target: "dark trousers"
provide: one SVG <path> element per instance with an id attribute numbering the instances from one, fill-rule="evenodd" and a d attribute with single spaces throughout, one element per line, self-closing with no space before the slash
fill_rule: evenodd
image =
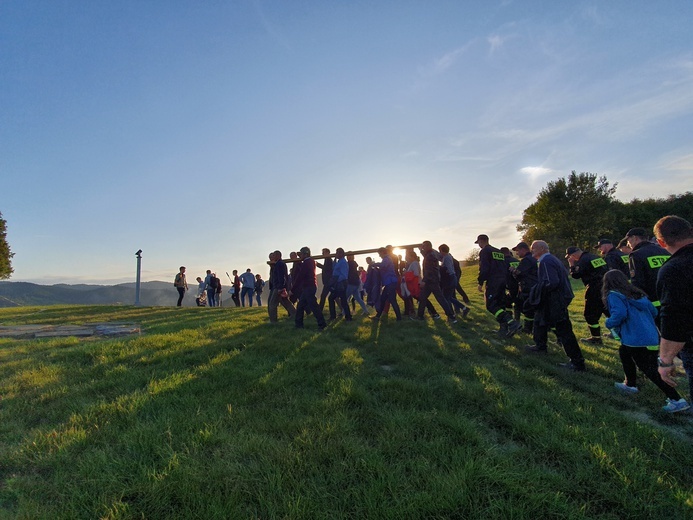
<path id="1" fill-rule="evenodd" d="M 591 284 L 586 287 L 585 296 L 584 317 L 587 324 L 593 337 L 601 337 L 601 331 L 599 323 L 602 314 L 605 314 L 605 308 L 603 304 L 601 292 L 601 284 Z"/>
<path id="2" fill-rule="evenodd" d="M 428 282 L 427 280 L 421 288 L 421 293 L 420 293 L 418 310 L 417 314 L 419 318 L 424 318 L 424 310 L 427 305 L 427 303 L 430 304 L 429 297 L 432 293 L 448 317 L 454 318 L 454 313 L 449 303 L 445 297 L 442 290 L 439 285 L 434 282 Z"/>
<path id="3" fill-rule="evenodd" d="M 658 365 L 657 361 L 658 351 L 649 349 L 645 347 L 633 347 L 621 345 L 619 349 L 619 353 L 626 379 L 626 384 L 632 387 L 636 386 L 637 368 L 639 368 L 645 375 L 649 379 L 670 399 L 678 401 L 681 397 L 675 389 L 663 381 L 658 371 Z"/>
<path id="4" fill-rule="evenodd" d="M 565 353 L 576 366 L 584 366 L 584 358 L 572 328 L 572 324 L 568 318 L 555 323 L 555 331 L 559 341 L 562 345 Z M 536 346 L 545 349 L 547 346 L 549 325 L 540 325 L 535 321 L 533 333 Z"/>
<path id="5" fill-rule="evenodd" d="M 330 292 L 329 283 L 329 279 L 327 282 L 323 281 L 323 285 L 322 290 L 320 295 L 319 304 L 321 310 L 324 309 L 324 306 Z"/>
<path id="6" fill-rule="evenodd" d="M 239 291 L 240 293 L 240 288 L 235 288 L 235 290 L 233 294 L 231 296 L 232 300 L 237 308 L 238 307 L 240 306 L 240 298 Z"/>
<path id="7" fill-rule="evenodd" d="M 401 312 L 396 298 L 397 296 L 396 289 L 397 291 L 397 282 L 383 286 L 379 301 L 376 310 L 379 317 L 382 313 L 386 302 L 390 302 L 391 305 L 395 313 L 397 320 L 401 320 Z"/>
<path id="8" fill-rule="evenodd" d="M 182 306 L 182 301 L 185 294 L 185 288 L 183 287 L 177 287 L 178 293 L 179 293 L 179 297 L 177 302 L 177 306 Z"/>
<path id="9" fill-rule="evenodd" d="M 340 282 L 330 293 L 328 298 L 330 319 L 336 319 L 336 311 L 335 300 L 339 299 L 345 319 L 350 321 L 352 318 L 346 295 L 346 282 Z"/>
<path id="10" fill-rule="evenodd" d="M 505 310 L 505 299 L 506 283 L 504 279 L 499 281 L 489 280 L 486 283 L 485 298 L 486 308 L 496 319 L 500 323 L 507 323 L 512 317 L 510 313 Z"/>
<path id="11" fill-rule="evenodd" d="M 304 312 L 312 312 L 317 321 L 319 327 L 324 328 L 326 324 L 325 320 L 316 298 L 317 287 L 311 287 L 309 288 L 303 289 L 298 298 L 298 302 L 296 307 L 295 322 L 296 327 L 303 328 L 304 316 Z"/>

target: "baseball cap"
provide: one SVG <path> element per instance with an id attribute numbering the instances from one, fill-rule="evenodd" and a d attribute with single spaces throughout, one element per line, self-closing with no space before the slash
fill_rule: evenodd
<path id="1" fill-rule="evenodd" d="M 489 241 L 489 239 L 488 235 L 484 234 L 479 234 L 481 235 L 478 235 L 477 239 L 474 243 L 478 244 L 480 240 Z"/>
<path id="2" fill-rule="evenodd" d="M 516 251 L 522 248 L 526 249 L 530 249 L 528 244 L 524 241 L 519 243 L 516 246 L 511 249 L 514 251 Z"/>
<path id="3" fill-rule="evenodd" d="M 596 245 L 595 248 L 597 248 L 605 244 L 611 244 L 613 245 L 612 241 L 608 239 L 600 239 Z"/>
<path id="4" fill-rule="evenodd" d="M 635 227 L 637 228 L 633 228 L 628 231 L 625 237 L 626 239 L 629 237 L 634 236 L 647 237 L 647 234 L 644 228 L 640 227 Z"/>
<path id="5" fill-rule="evenodd" d="M 500 250 L 504 255 L 508 256 L 512 256 L 512 255 L 509 248 L 505 247 L 501 247 Z"/>
<path id="6" fill-rule="evenodd" d="M 567 258 L 573 254 L 578 251 L 580 251 L 580 248 L 575 246 L 571 246 L 566 249 L 566 254 L 565 258 Z"/>

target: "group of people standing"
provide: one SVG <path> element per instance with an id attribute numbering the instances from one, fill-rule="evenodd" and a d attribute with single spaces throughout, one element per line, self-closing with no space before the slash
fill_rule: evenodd
<path id="1" fill-rule="evenodd" d="M 240 277 L 237 270 L 233 270 L 233 279 L 228 274 L 232 287 L 228 290 L 235 307 L 246 307 L 245 299 L 247 299 L 249 308 L 253 306 L 254 298 L 258 306 L 262 306 L 262 295 L 265 283 L 259 274 L 253 275 L 249 267 Z M 197 277 L 198 287 L 195 300 L 198 307 L 222 307 L 222 286 L 221 281 L 213 271 L 207 269 L 205 278 Z M 179 295 L 177 306 L 181 307 L 185 293 L 188 289 L 185 266 L 181 266 L 174 280 L 174 285 L 178 291 Z"/>

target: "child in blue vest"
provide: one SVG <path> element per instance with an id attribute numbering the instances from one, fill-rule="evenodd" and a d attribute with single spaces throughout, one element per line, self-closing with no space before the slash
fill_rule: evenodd
<path id="1" fill-rule="evenodd" d="M 667 396 L 667 404 L 663 407 L 664 411 L 672 413 L 689 409 L 689 405 L 674 388 L 663 381 L 659 375 L 657 359 L 658 355 L 659 335 L 654 319 L 658 311 L 642 290 L 631 284 L 623 272 L 616 270 L 610 270 L 603 276 L 602 299 L 610 314 L 606 321 L 606 327 L 612 330 L 613 336 L 621 341 L 619 353 L 625 375 L 625 381 L 615 383 L 615 387 L 624 392 L 633 394 L 638 392 L 636 385 L 636 366 Z"/>

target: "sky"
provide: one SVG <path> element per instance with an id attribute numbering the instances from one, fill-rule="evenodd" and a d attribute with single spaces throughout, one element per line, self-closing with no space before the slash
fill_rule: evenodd
<path id="1" fill-rule="evenodd" d="M 693 4 L 690 0 L 530 1 L 443 1 L 168 0 L 101 2 L 74 0 L 3 0 L 0 4 L 0 211 L 7 222 L 7 239 L 14 254 L 12 282 L 116 284 L 136 279 L 136 251 L 142 249 L 142 281 L 171 281 L 184 264 L 190 281 L 210 268 L 223 278 L 234 269 L 267 275 L 267 254 L 277 248 L 287 254 L 302 247 L 357 250 L 422 242 L 447 243 L 456 258 L 468 257 L 478 233 L 489 234 L 492 245 L 513 247 L 521 239 L 515 227 L 545 184 L 576 171 L 606 176 L 621 201 L 685 193 L 693 186 Z"/>

